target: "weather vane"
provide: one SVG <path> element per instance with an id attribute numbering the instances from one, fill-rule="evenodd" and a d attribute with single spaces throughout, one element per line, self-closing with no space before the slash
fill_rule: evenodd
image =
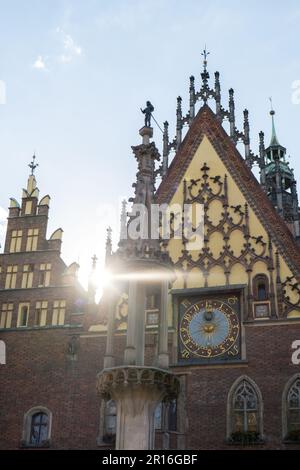
<path id="1" fill-rule="evenodd" d="M 205 47 L 202 53 L 200 54 L 202 55 L 204 59 L 203 61 L 204 71 L 206 71 L 207 65 L 207 57 L 210 53 L 211 52 L 207 51 L 206 44 Z"/>
<path id="2" fill-rule="evenodd" d="M 272 97 L 269 97 L 270 105 L 271 103 L 271 108 L 270 115 L 274 115 L 275 113 L 274 108 L 273 110 Z"/>
<path id="3" fill-rule="evenodd" d="M 29 166 L 31 170 L 31 174 L 33 177 L 35 169 L 40 165 L 37 163 L 35 163 L 36 156 L 34 154 L 32 158 L 32 160 L 28 166 Z"/>

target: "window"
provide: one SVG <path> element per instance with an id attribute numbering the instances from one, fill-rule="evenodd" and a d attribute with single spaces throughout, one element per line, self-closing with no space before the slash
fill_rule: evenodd
<path id="1" fill-rule="evenodd" d="M 235 382 L 229 393 L 228 400 L 228 423 L 227 436 L 231 442 L 243 444 L 249 444 L 261 441 L 262 433 L 262 398 L 259 389 L 253 381 L 247 377 L 242 377 Z"/>
<path id="2" fill-rule="evenodd" d="M 146 299 L 146 325 L 149 326 L 153 326 L 158 324 L 159 314 L 159 308 L 160 296 L 159 292 L 157 292 L 152 288 L 151 287 L 148 291 Z"/>
<path id="3" fill-rule="evenodd" d="M 45 413 L 39 412 L 41 413 L 36 413 L 32 416 L 31 423 L 30 441 L 29 443 L 34 446 L 40 446 L 47 440 L 48 434 L 48 415 Z"/>
<path id="4" fill-rule="evenodd" d="M 154 415 L 154 426 L 155 430 L 161 430 L 162 428 L 162 402 L 160 402 L 156 407 Z"/>
<path id="5" fill-rule="evenodd" d="M 178 400 L 174 399 L 170 401 L 168 405 L 168 430 L 171 431 L 176 431 L 177 429 L 177 401 Z"/>
<path id="6" fill-rule="evenodd" d="M 268 300 L 269 296 L 268 287 L 268 280 L 267 276 L 263 274 L 259 274 L 254 277 L 253 284 L 253 289 L 254 299 L 258 301 L 263 301 Z"/>
<path id="7" fill-rule="evenodd" d="M 0 324 L 0 328 L 10 328 L 11 326 L 12 317 L 13 307 L 13 303 L 4 303 L 2 304 L 1 313 Z"/>
<path id="8" fill-rule="evenodd" d="M 13 289 L 16 287 L 16 283 L 18 267 L 17 265 L 11 265 L 7 266 L 7 271 L 5 283 L 5 289 Z"/>
<path id="9" fill-rule="evenodd" d="M 17 326 L 20 327 L 26 327 L 28 322 L 29 312 L 30 304 L 28 303 L 21 303 L 19 304 L 18 313 L 18 317 Z"/>
<path id="10" fill-rule="evenodd" d="M 284 417 L 283 426 L 283 437 L 288 440 L 300 442 L 300 374 L 296 374 L 288 383 L 285 389 L 284 395 L 283 408 Z"/>
<path id="11" fill-rule="evenodd" d="M 44 407 L 35 407 L 30 410 L 25 414 L 24 419 L 24 423 L 22 441 L 22 447 L 44 447 L 49 446 L 51 433 L 52 415 L 48 409 Z"/>
<path id="12" fill-rule="evenodd" d="M 34 265 L 32 264 L 27 264 L 23 266 L 23 270 L 21 287 L 24 288 L 31 288 L 32 286 L 33 279 Z"/>
<path id="13" fill-rule="evenodd" d="M 110 400 L 106 402 L 105 407 L 104 423 L 103 438 L 103 442 L 106 443 L 113 443 L 115 439 L 116 431 L 116 426 L 117 412 L 116 403 L 114 400 Z"/>
<path id="14" fill-rule="evenodd" d="M 257 420 L 258 405 L 257 396 L 255 391 L 251 385 L 244 380 L 241 385 L 237 389 L 234 398 L 233 406 L 234 420 L 234 427 L 235 431 L 239 432 L 258 431 L 258 418 Z"/>
<path id="15" fill-rule="evenodd" d="M 37 326 L 45 326 L 47 322 L 47 315 L 48 301 L 39 301 L 37 302 L 36 303 L 35 312 L 34 325 Z"/>
<path id="16" fill-rule="evenodd" d="M 254 316 L 257 318 L 264 318 L 269 317 L 270 308 L 269 295 L 269 284 L 268 277 L 264 274 L 259 274 L 254 277 L 253 282 L 253 287 L 254 309 Z"/>
<path id="17" fill-rule="evenodd" d="M 177 401 L 178 400 L 174 399 L 169 402 L 160 402 L 157 406 L 155 410 L 154 419 L 154 424 L 155 430 L 161 430 L 166 432 L 175 431 L 177 430 Z"/>
<path id="18" fill-rule="evenodd" d="M 21 250 L 22 234 L 22 230 L 12 230 L 11 234 L 10 251 L 12 253 L 16 252 L 20 252 Z"/>
<path id="19" fill-rule="evenodd" d="M 36 229 L 29 229 L 28 232 L 26 247 L 26 251 L 35 251 L 37 250 L 37 246 L 38 240 L 39 229 L 35 228 Z"/>
<path id="20" fill-rule="evenodd" d="M 58 301 L 54 301 L 53 305 L 52 324 L 53 325 L 64 325 L 65 314 L 66 306 L 66 301 L 64 300 L 56 300 Z"/>
<path id="21" fill-rule="evenodd" d="M 40 269 L 38 282 L 38 286 L 41 287 L 46 287 L 50 285 L 51 266 L 51 264 L 49 263 L 44 263 L 40 265 Z"/>

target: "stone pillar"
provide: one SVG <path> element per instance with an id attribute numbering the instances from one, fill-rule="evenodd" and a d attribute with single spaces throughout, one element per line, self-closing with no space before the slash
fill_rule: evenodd
<path id="1" fill-rule="evenodd" d="M 146 293 L 145 284 L 141 283 L 138 283 L 137 293 L 136 298 L 136 315 L 137 313 L 136 320 L 136 365 L 144 365 L 145 341 L 145 317 L 146 297 Z"/>
<path id="2" fill-rule="evenodd" d="M 113 342 L 114 334 L 115 320 L 116 298 L 111 292 L 109 296 L 108 321 L 107 336 L 106 349 L 104 359 L 104 368 L 109 368 L 114 366 L 115 364 L 115 359 L 113 349 Z"/>
<path id="3" fill-rule="evenodd" d="M 163 400 L 170 400 L 178 395 L 179 387 L 179 382 L 176 376 L 168 371 L 153 367 L 140 366 L 122 366 L 104 370 L 97 375 L 97 388 L 101 397 L 107 399 L 114 399 L 117 404 L 117 423 L 116 446 L 116 450 L 151 450 L 154 446 L 154 417 L 156 406 Z"/>
<path id="4" fill-rule="evenodd" d="M 144 353 L 145 331 L 145 285 L 134 280 L 129 282 L 128 303 L 128 316 L 127 335 L 127 339 L 124 357 L 124 363 L 127 365 L 135 365 L 137 364 L 142 365 L 144 362 Z"/>
<path id="5" fill-rule="evenodd" d="M 158 367 L 163 368 L 168 368 L 169 364 L 168 343 L 168 319 L 167 315 L 168 295 L 168 281 L 164 280 L 161 284 L 161 297 L 159 317 L 159 333 L 158 356 Z"/>
<path id="6" fill-rule="evenodd" d="M 126 449 L 127 450 L 149 450 L 154 448 L 154 415 L 156 407 L 163 398 L 164 393 L 155 386 L 150 386 L 138 385 L 134 386 L 116 388 L 113 394 L 114 398 L 117 402 L 117 423 L 116 450 Z"/>

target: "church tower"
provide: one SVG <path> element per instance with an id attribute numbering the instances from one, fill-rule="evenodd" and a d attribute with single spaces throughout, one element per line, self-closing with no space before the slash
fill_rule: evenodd
<path id="1" fill-rule="evenodd" d="M 286 153 L 286 148 L 279 143 L 276 133 L 274 119 L 275 112 L 272 108 L 270 112 L 272 123 L 272 128 L 270 144 L 265 150 L 264 155 L 264 167 L 261 173 L 261 181 L 267 192 L 269 198 L 279 214 L 285 221 L 296 239 L 300 240 L 299 215 L 298 198 L 297 193 L 296 182 L 293 171 L 288 164 Z"/>

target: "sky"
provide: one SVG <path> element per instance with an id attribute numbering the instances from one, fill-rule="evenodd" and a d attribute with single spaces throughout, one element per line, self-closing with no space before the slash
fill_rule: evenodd
<path id="1" fill-rule="evenodd" d="M 155 107 L 154 116 L 160 126 L 167 119 L 170 124 L 170 138 L 175 134 L 176 97 L 181 94 L 184 115 L 188 109 L 189 75 L 195 75 L 196 90 L 200 88 L 200 74 L 202 70 L 201 52 L 206 44 L 209 52 L 208 67 L 213 82 L 214 70 L 220 72 L 223 106 L 227 108 L 229 87 L 234 87 L 237 126 L 242 129 L 242 110 L 248 107 L 249 113 L 252 150 L 258 152 L 258 132 L 263 129 L 268 144 L 271 130 L 269 96 L 273 100 L 277 133 L 280 143 L 285 146 L 300 189 L 300 150 L 298 145 L 300 112 L 300 28 L 300 4 L 298 0 L 252 2 L 187 0 L 183 2 L 172 0 L 18 0 L 0 0 L 0 153 L 2 173 L 0 189 L 0 241 L 3 247 L 4 226 L 10 196 L 20 200 L 29 172 L 28 166 L 34 152 L 39 164 L 36 175 L 41 197 L 49 193 L 51 197 L 48 236 L 59 227 L 64 229 L 62 257 L 68 265 L 75 260 L 81 265 L 80 280 L 86 285 L 92 254 L 97 254 L 99 266 L 103 266 L 106 231 L 108 225 L 112 225 L 114 247 L 118 241 L 118 219 L 121 199 L 132 196 L 137 165 L 130 147 L 141 143 L 138 131 L 144 123 L 140 109 L 149 99 Z M 161 151 L 162 133 L 154 125 L 154 140 Z"/>

